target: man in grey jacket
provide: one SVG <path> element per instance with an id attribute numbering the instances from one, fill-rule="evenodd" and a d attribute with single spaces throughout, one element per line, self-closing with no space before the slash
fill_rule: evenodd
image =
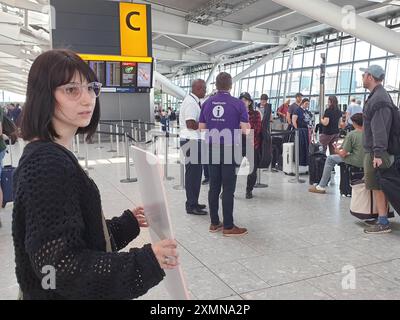
<path id="1" fill-rule="evenodd" d="M 364 72 L 363 76 L 363 86 L 371 92 L 364 106 L 364 130 L 363 143 L 365 152 L 364 165 L 365 182 L 367 190 L 373 190 L 374 197 L 376 202 L 379 215 L 378 220 L 373 224 L 364 230 L 367 233 L 371 233 L 378 234 L 391 232 L 391 230 L 387 215 L 388 213 L 388 202 L 377 181 L 376 175 L 378 168 L 389 168 L 394 161 L 393 156 L 389 155 L 387 151 L 392 118 L 391 107 L 392 103 L 389 95 L 382 85 L 382 82 L 385 76 L 385 72 L 382 67 L 376 65 L 372 65 L 367 68 L 359 69 Z"/>

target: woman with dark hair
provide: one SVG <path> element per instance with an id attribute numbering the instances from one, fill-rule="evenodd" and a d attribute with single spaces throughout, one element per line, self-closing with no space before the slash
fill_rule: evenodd
<path id="1" fill-rule="evenodd" d="M 339 127 L 342 116 L 342 114 L 338 106 L 338 101 L 336 96 L 329 96 L 328 101 L 328 107 L 325 111 L 323 118 L 321 119 L 322 131 L 320 135 L 320 142 L 325 148 L 329 147 L 330 154 L 333 155 L 335 151 L 334 143 L 336 143 L 339 137 Z"/>
<path id="2" fill-rule="evenodd" d="M 131 299 L 144 294 L 164 278 L 164 269 L 174 268 L 177 264 L 176 242 L 168 239 L 126 252 L 116 252 L 128 245 L 140 233 L 140 227 L 147 227 L 147 222 L 141 207 L 126 211 L 120 216 L 106 221 L 103 215 L 99 191 L 95 183 L 85 174 L 70 149 L 73 138 L 78 133 L 86 134 L 89 139 L 95 132 L 100 116 L 99 97 L 101 86 L 91 68 L 74 52 L 67 50 L 51 50 L 40 55 L 33 63 L 28 76 L 27 97 L 22 120 L 22 137 L 29 142 L 25 148 L 14 176 L 14 201 L 12 231 L 15 249 L 16 273 L 22 299 Z M 49 275 L 53 279 L 48 283 Z"/>
<path id="3" fill-rule="evenodd" d="M 258 164 L 260 160 L 261 135 L 262 129 L 261 120 L 261 116 L 260 112 L 254 109 L 254 103 L 249 93 L 245 92 L 240 95 L 239 99 L 243 101 L 248 110 L 249 120 L 250 126 L 253 131 L 254 129 L 254 157 L 255 158 L 251 159 L 250 155 L 247 155 L 249 161 L 253 163 L 251 167 L 252 169 L 251 173 L 247 176 L 246 199 L 250 199 L 253 198 L 252 191 L 256 182 L 257 178 L 257 174 Z"/>
<path id="4" fill-rule="evenodd" d="M 307 98 L 303 98 L 300 104 L 300 107 L 295 110 L 292 116 L 292 124 L 299 132 L 299 165 L 304 167 L 309 165 L 309 161 L 308 153 L 309 147 L 309 127 L 312 120 L 308 111 L 309 106 L 311 101 Z"/>

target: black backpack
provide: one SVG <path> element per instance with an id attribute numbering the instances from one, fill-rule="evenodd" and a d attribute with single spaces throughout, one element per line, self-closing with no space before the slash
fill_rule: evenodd
<path id="1" fill-rule="evenodd" d="M 387 148 L 388 153 L 392 155 L 399 156 L 400 154 L 400 111 L 398 107 L 394 104 L 392 99 L 391 98 L 392 104 L 391 103 L 392 116 L 392 120 L 389 139 L 388 144 L 388 150 Z"/>

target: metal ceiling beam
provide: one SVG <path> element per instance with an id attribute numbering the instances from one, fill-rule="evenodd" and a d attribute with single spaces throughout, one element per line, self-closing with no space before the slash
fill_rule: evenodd
<path id="1" fill-rule="evenodd" d="M 14 45 L 8 44 L 0 44 L 0 55 L 3 53 L 10 55 L 16 58 L 25 59 L 35 59 L 40 53 L 34 51 L 33 46 Z"/>
<path id="2" fill-rule="evenodd" d="M 288 36 L 289 36 L 294 34 L 306 32 L 308 30 L 322 25 L 321 24 L 320 22 L 311 22 L 313 23 L 308 23 L 282 32 Z M 386 4 L 381 3 L 374 5 L 361 8 L 360 8 L 356 10 L 357 14 L 361 16 L 361 17 L 375 10 L 387 7 L 390 7 Z"/>
<path id="3" fill-rule="evenodd" d="M 27 81 L 28 74 L 19 74 L 8 72 L 1 72 L 0 70 L 0 80 L 14 81 L 22 85 L 26 85 Z"/>
<path id="4" fill-rule="evenodd" d="M 155 41 L 160 38 L 164 36 L 163 34 L 156 34 L 152 37 L 152 41 Z"/>
<path id="5" fill-rule="evenodd" d="M 2 90 L 13 93 L 17 94 L 22 95 L 24 96 L 26 93 L 26 91 L 18 89 L 16 89 L 12 87 L 5 85 L 0 85 L 0 90 Z M 6 104 L 6 101 L 5 102 Z"/>
<path id="6" fill-rule="evenodd" d="M 11 77 L 1 77 L 0 75 L 0 83 L 5 84 L 7 84 L 14 87 L 21 89 L 26 89 L 26 82 L 21 82 L 21 80 Z"/>
<path id="7" fill-rule="evenodd" d="M 241 60 L 250 59 L 255 57 L 262 56 L 275 52 L 277 50 L 279 50 L 279 47 L 274 47 L 272 48 L 266 49 L 264 50 L 256 51 L 252 53 L 247 54 L 238 56 L 233 58 L 224 59 L 223 58 L 222 63 L 225 64 L 236 62 Z"/>
<path id="8" fill-rule="evenodd" d="M 175 42 L 184 47 L 189 51 L 193 51 L 202 55 L 206 55 L 207 57 L 207 54 L 196 49 L 194 49 L 188 45 L 168 35 L 165 35 L 163 36 L 170 40 Z"/>
<path id="9" fill-rule="evenodd" d="M 388 51 L 397 55 L 400 55 L 400 34 L 363 17 L 359 15 L 346 12 L 343 12 L 342 8 L 332 3 L 321 0 L 309 0 L 301 2 L 294 0 L 272 0 L 281 5 L 283 5 L 319 22 L 326 24 L 340 31 L 345 32 L 355 37 L 368 42 L 380 48 Z"/>
<path id="10" fill-rule="evenodd" d="M 40 13 L 44 12 L 45 9 L 43 9 L 49 5 L 47 4 L 38 4 L 30 1 L 24 0 L 1 0 L 1 3 L 3 3 L 12 7 L 24 9 L 27 9 L 31 11 L 42 12 Z"/>
<path id="11" fill-rule="evenodd" d="M 195 49 L 196 50 L 201 48 L 212 44 L 218 41 L 214 40 L 205 40 L 207 41 L 203 41 L 193 46 L 191 46 L 191 49 Z"/>
<path id="12" fill-rule="evenodd" d="M 171 71 L 174 73 L 176 73 L 183 69 L 184 67 L 188 66 L 193 65 L 193 62 L 181 62 L 183 63 L 179 63 L 175 65 L 171 66 Z"/>
<path id="13" fill-rule="evenodd" d="M 219 66 L 221 61 L 220 60 L 216 62 L 210 72 L 207 78 L 206 83 L 206 87 L 208 88 L 210 86 L 213 79 L 214 75 L 216 72 Z"/>
<path id="14" fill-rule="evenodd" d="M 155 61 L 154 66 L 154 70 L 155 70 L 162 74 L 167 74 L 172 72 L 171 67 L 165 65 L 160 63 L 156 60 Z"/>
<path id="15" fill-rule="evenodd" d="M 170 94 L 171 95 L 180 99 L 184 99 L 186 95 L 186 93 L 183 89 L 176 85 L 171 81 L 167 78 L 158 72 L 156 70 L 154 73 L 154 86 L 156 89 L 160 89 L 164 93 Z"/>
<path id="16" fill-rule="evenodd" d="M 12 24 L 17 23 L 17 24 L 22 22 L 22 17 L 6 12 L 0 11 L 0 21 L 1 25 L 6 24 Z"/>
<path id="17" fill-rule="evenodd" d="M 6 74 L 0 74 L 0 81 L 6 81 L 11 84 L 12 83 L 16 84 L 14 85 L 25 87 L 27 78 L 27 75 L 25 78 L 21 79 L 18 75 Z"/>
<path id="18" fill-rule="evenodd" d="M 155 59 L 160 60 L 174 61 L 185 62 L 190 61 L 196 63 L 208 63 L 213 62 L 211 57 L 194 53 L 188 53 L 187 50 L 157 45 L 153 45 L 153 52 Z"/>
<path id="19" fill-rule="evenodd" d="M 25 60 L 17 58 L 2 58 L 0 62 L 0 69 L 6 69 L 12 72 L 13 72 L 14 68 L 19 68 L 19 70 L 25 69 L 29 70 L 31 65 L 31 63 L 29 63 Z"/>
<path id="20" fill-rule="evenodd" d="M 247 47 L 253 44 L 251 43 L 247 43 L 243 44 L 243 43 L 234 47 L 226 49 L 221 50 L 213 54 L 214 56 L 218 57 L 222 55 L 227 55 L 231 52 L 235 50 L 236 50 Z"/>
<path id="21" fill-rule="evenodd" d="M 289 48 L 289 46 L 280 46 L 273 52 L 272 52 L 261 59 L 247 68 L 237 75 L 232 79 L 233 83 L 239 81 L 261 66 L 265 64 L 269 61 L 273 59 L 283 52 L 285 50 Z"/>
<path id="22" fill-rule="evenodd" d="M 262 25 L 275 21 L 288 16 L 296 12 L 294 11 L 289 9 L 285 9 L 285 10 L 280 11 L 275 14 L 266 16 L 266 17 L 261 18 L 245 26 L 248 28 L 256 28 Z"/>
<path id="23" fill-rule="evenodd" d="M 214 40 L 221 41 L 244 42 L 254 42 L 273 45 L 281 44 L 285 44 L 287 40 L 277 35 L 268 34 L 264 31 L 249 31 L 236 29 L 229 27 L 214 25 L 206 26 L 186 21 L 185 18 L 167 13 L 154 10 L 152 12 L 153 32 L 175 36 L 188 37 L 190 38 Z M 172 25 L 171 21 L 175 21 Z"/>
<path id="24" fill-rule="evenodd" d="M 207 3 L 186 16 L 185 20 L 204 25 L 210 25 L 215 22 L 223 19 L 224 17 L 229 16 L 259 1 L 260 0 L 243 0 L 238 2 L 234 5 L 230 4 L 228 0 L 211 0 L 207 2 Z"/>
<path id="25" fill-rule="evenodd" d="M 14 83 L 9 83 L 5 81 L 0 81 L 0 88 L 8 88 L 8 90 L 12 89 L 17 90 L 21 92 L 26 92 L 26 86 L 19 86 Z"/>

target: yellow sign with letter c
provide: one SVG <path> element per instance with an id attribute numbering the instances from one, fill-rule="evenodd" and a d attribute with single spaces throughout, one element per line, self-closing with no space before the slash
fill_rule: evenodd
<path id="1" fill-rule="evenodd" d="M 120 5 L 120 31 L 121 55 L 124 56 L 149 57 L 148 47 L 149 48 L 148 42 L 150 38 L 148 34 L 148 28 L 147 26 L 148 20 L 147 6 L 142 4 L 125 3 L 121 2 Z"/>

